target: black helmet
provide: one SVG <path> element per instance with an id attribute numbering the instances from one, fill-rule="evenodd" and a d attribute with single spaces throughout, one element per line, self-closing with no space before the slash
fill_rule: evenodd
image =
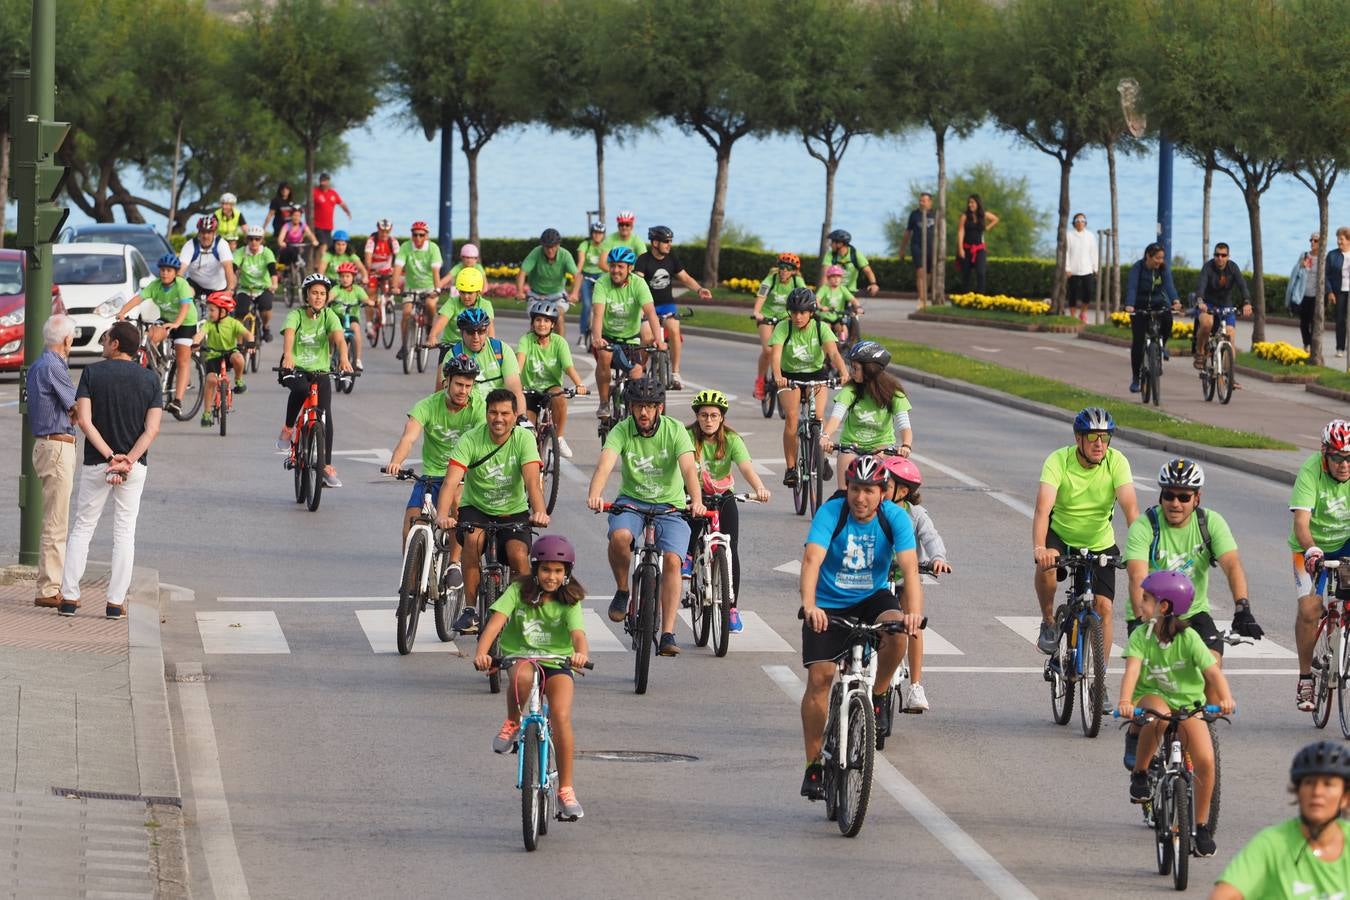
<path id="1" fill-rule="evenodd" d="M 647 235 L 647 240 L 653 242 L 658 241 L 665 242 L 669 242 L 673 241 L 673 232 L 668 226 L 660 225 L 649 227 Z"/>
<path id="2" fill-rule="evenodd" d="M 540 234 L 540 244 L 545 247 L 557 246 L 561 244 L 561 236 L 558 230 L 554 228 L 547 228 Z"/>
<path id="3" fill-rule="evenodd" d="M 889 365 L 892 357 L 887 349 L 875 341 L 865 340 L 857 343 L 850 347 L 848 353 L 849 362 L 858 364 L 875 363 L 884 368 Z"/>
<path id="4" fill-rule="evenodd" d="M 786 307 L 789 312 L 815 311 L 818 307 L 816 296 L 809 288 L 799 287 L 791 291 L 786 300 Z"/>
<path id="5" fill-rule="evenodd" d="M 477 379 L 480 373 L 480 368 L 475 359 L 463 353 L 452 355 L 447 355 L 442 363 L 442 373 L 446 379 L 458 376 L 465 376 Z"/>
<path id="6" fill-rule="evenodd" d="M 644 378 L 629 382 L 625 389 L 624 400 L 630 407 L 640 404 L 664 404 L 666 392 L 664 384 L 658 380 L 645 377 Z"/>
<path id="7" fill-rule="evenodd" d="M 1290 780 L 1297 785 L 1304 777 L 1312 775 L 1324 775 L 1339 776 L 1350 782 L 1350 745 L 1332 741 L 1320 741 L 1306 746 L 1295 755 L 1290 770 Z"/>
<path id="8" fill-rule="evenodd" d="M 830 232 L 828 236 L 829 241 L 847 244 L 851 244 L 851 235 L 848 231 L 841 229 L 837 229 Z"/>

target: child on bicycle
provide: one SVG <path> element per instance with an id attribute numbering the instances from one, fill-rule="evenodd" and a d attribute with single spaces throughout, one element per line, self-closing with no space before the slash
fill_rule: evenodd
<path id="1" fill-rule="evenodd" d="M 530 421 L 535 422 L 542 404 L 527 392 L 550 393 L 554 395 L 550 402 L 554 426 L 559 442 L 559 452 L 563 458 L 572 458 L 573 453 L 564 436 L 567 417 L 567 398 L 561 395 L 562 375 L 566 375 L 573 383 L 578 394 L 588 394 L 581 376 L 575 367 L 569 347 L 565 339 L 553 336 L 562 312 L 560 305 L 552 300 L 536 300 L 531 303 L 529 309 L 531 330 L 522 336 L 517 346 L 516 354 L 523 389 L 526 393 L 526 410 Z"/>
<path id="2" fill-rule="evenodd" d="M 476 269 L 486 277 L 486 271 L 480 260 L 480 253 L 476 245 L 467 242 L 460 248 L 460 261 L 454 264 L 437 282 L 437 289 L 443 291 L 448 287 L 453 288 L 452 294 L 457 291 L 456 281 L 460 273 L 467 268 Z"/>
<path id="3" fill-rule="evenodd" d="M 355 358 L 354 365 L 356 371 L 364 371 L 362 358 L 363 348 L 361 321 L 361 307 L 376 305 L 366 287 L 356 284 L 355 280 L 359 271 L 357 263 L 347 260 L 337 265 L 338 284 L 329 291 L 329 307 L 337 314 L 345 329 L 351 332 Z"/>
<path id="4" fill-rule="evenodd" d="M 238 349 L 240 341 L 254 342 L 254 335 L 239 320 L 230 315 L 236 306 L 233 297 L 227 290 L 210 293 L 206 299 L 208 320 L 202 332 L 203 360 L 205 375 L 205 394 L 201 427 L 211 427 L 215 423 L 213 414 L 218 386 L 221 359 L 227 360 L 234 373 L 236 394 L 245 392 L 244 373 L 245 359 Z"/>
<path id="5" fill-rule="evenodd" d="M 438 342 L 444 330 L 451 322 L 455 322 L 460 314 L 469 309 L 481 309 L 488 317 L 488 337 L 495 337 L 495 310 L 491 301 L 481 295 L 485 286 L 485 278 L 480 269 L 470 267 L 461 269 L 453 282 L 458 295 L 450 295 L 441 303 L 427 339 L 427 344 L 432 347 Z"/>
<path id="6" fill-rule="evenodd" d="M 816 317 L 817 303 L 815 295 L 809 288 L 801 287 L 790 292 L 786 302 L 787 318 L 774 327 L 769 343 L 772 351 L 771 363 L 775 388 L 779 390 L 779 402 L 786 411 L 783 439 L 786 467 L 783 485 L 793 487 L 796 483 L 797 432 L 800 388 L 791 386 L 798 381 L 823 381 L 829 377 L 829 362 L 837 371 L 841 385 L 849 380 L 848 370 L 837 349 L 835 334 Z M 818 418 L 823 417 L 827 393 L 823 388 L 815 388 L 814 415 Z M 827 460 L 822 459 L 824 478 L 833 477 Z"/>
<path id="7" fill-rule="evenodd" d="M 586 664 L 589 651 L 582 614 L 585 587 L 571 576 L 577 555 L 571 542 L 563 536 L 544 534 L 534 541 L 530 556 L 531 574 L 513 581 L 491 607 L 491 615 L 480 635 L 474 661 L 476 669 L 487 672 L 492 666 L 491 647 L 500 635 L 501 656 L 569 656 L 568 665 L 555 661 L 517 662 L 510 671 L 506 718 L 492 743 L 495 753 L 508 752 L 519 736 L 522 707 L 529 694 L 536 664 L 547 704 L 558 769 L 558 799 L 560 816 L 576 820 L 584 816 L 573 786 L 573 736 L 571 716 L 575 671 Z"/>
<path id="8" fill-rule="evenodd" d="M 1117 711 L 1121 717 L 1133 717 L 1135 707 L 1164 714 L 1205 704 L 1207 688 L 1218 696 L 1220 710 L 1227 715 L 1236 708 L 1228 683 L 1214 655 L 1185 618 L 1194 599 L 1194 586 L 1186 574 L 1161 569 L 1148 575 L 1142 583 L 1141 619 L 1145 626 L 1134 629 L 1124 653 L 1126 666 L 1120 689 Z M 1216 847 L 1208 824 L 1215 779 L 1215 759 L 1209 731 L 1203 718 L 1195 717 L 1181 722 L 1177 731 L 1195 769 L 1195 853 L 1201 857 L 1213 856 Z M 1142 727 L 1129 790 L 1131 802 L 1139 804 L 1149 799 L 1148 768 L 1169 723 L 1154 720 Z"/>
<path id="9" fill-rule="evenodd" d="M 902 457 L 908 458 L 913 437 L 909 414 L 912 407 L 899 380 L 885 371 L 891 360 L 891 353 L 875 341 L 860 341 L 847 350 L 851 384 L 847 385 L 836 394 L 830 416 L 821 430 L 821 449 L 827 456 L 836 445 L 830 436 L 842 421 L 843 426 L 838 445 L 853 447 L 864 453 L 879 453 L 892 448 Z M 838 460 L 842 488 L 842 474 L 855 456 L 854 452 L 841 451 Z M 895 444 L 897 431 L 900 437 L 898 449 Z"/>
<path id="10" fill-rule="evenodd" d="M 820 287 L 816 293 L 822 319 L 832 325 L 838 338 L 842 341 L 848 337 L 847 325 L 843 320 L 844 314 L 849 311 L 856 317 L 861 315 L 862 309 L 852 292 L 843 286 L 844 269 L 837 265 L 831 265 L 826 270 L 826 284 Z"/>
<path id="11" fill-rule="evenodd" d="M 331 272 L 338 272 L 341 265 L 349 262 L 355 265 L 359 276 L 358 283 L 364 284 L 367 280 L 368 272 L 360 257 L 351 246 L 348 231 L 339 229 L 332 233 L 332 250 L 324 254 L 318 269 L 320 274 L 327 274 L 332 278 Z"/>
<path id="12" fill-rule="evenodd" d="M 725 417 L 730 402 L 721 391 L 706 389 L 696 394 L 691 403 L 696 420 L 688 426 L 706 507 L 719 509 L 719 529 L 729 537 L 732 581 L 732 600 L 730 612 L 730 633 L 739 633 L 744 629 L 738 611 L 740 579 L 738 503 L 730 497 L 734 484 L 733 463 L 739 469 L 761 503 L 768 502 L 770 494 L 761 481 L 741 436 L 726 424 Z M 692 520 L 687 564 L 691 564 L 708 519 L 700 517 Z"/>
<path id="13" fill-rule="evenodd" d="M 787 318 L 786 298 L 796 289 L 807 287 L 800 273 L 800 257 L 792 253 L 781 253 L 778 258 L 777 268 L 769 273 L 761 280 L 752 316 L 757 320 L 761 346 L 754 392 L 755 399 L 763 399 L 766 390 L 766 374 L 773 374 L 770 367 L 772 358 L 771 339 L 774 333 L 774 325 L 766 320 Z M 772 390 L 772 384 L 767 389 Z"/>

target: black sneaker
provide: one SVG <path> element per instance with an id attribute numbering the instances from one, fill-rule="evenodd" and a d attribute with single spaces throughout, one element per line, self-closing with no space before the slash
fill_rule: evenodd
<path id="1" fill-rule="evenodd" d="M 624 621 L 626 617 L 629 603 L 629 591 L 616 591 L 613 598 L 608 608 L 608 615 L 611 621 L 618 622 Z"/>
<path id="2" fill-rule="evenodd" d="M 1150 788 L 1147 773 L 1137 772 L 1131 771 L 1129 792 L 1132 803 L 1142 803 L 1150 798 Z"/>
<path id="3" fill-rule="evenodd" d="M 828 480 L 832 479 L 834 474 L 831 462 L 828 458 L 822 457 L 820 463 L 822 479 L 824 480 Z"/>
<path id="4" fill-rule="evenodd" d="M 1139 736 L 1138 732 L 1133 725 L 1127 728 L 1125 738 L 1125 746 L 1123 760 L 1124 765 L 1128 770 L 1133 771 L 1136 761 Z"/>
<path id="5" fill-rule="evenodd" d="M 479 629 L 479 622 L 478 613 L 476 607 L 468 606 L 463 609 L 453 626 L 453 630 L 462 635 L 476 634 Z"/>
<path id="6" fill-rule="evenodd" d="M 181 412 L 181 402 L 177 399 L 172 399 L 164 404 L 163 412 L 177 417 Z"/>
<path id="7" fill-rule="evenodd" d="M 785 474 L 783 480 L 783 485 L 790 488 L 797 486 L 797 473 L 795 469 L 789 469 Z"/>
<path id="8" fill-rule="evenodd" d="M 125 617 L 125 610 L 123 605 L 116 605 L 109 603 L 105 605 L 105 617 L 108 619 L 121 619 Z"/>
<path id="9" fill-rule="evenodd" d="M 891 692 L 889 689 L 884 695 L 873 694 L 872 698 L 878 736 L 883 738 L 890 737 L 893 723 L 892 719 L 893 705 Z"/>
<path id="10" fill-rule="evenodd" d="M 245 383 L 241 381 L 237 381 L 235 384 L 234 390 L 236 394 L 241 394 L 247 392 L 247 387 Z"/>
<path id="11" fill-rule="evenodd" d="M 674 634 L 668 632 L 662 634 L 659 641 L 658 650 L 658 655 L 669 657 L 677 656 L 681 651 L 676 641 Z"/>
<path id="12" fill-rule="evenodd" d="M 265 328 L 263 331 L 263 342 L 270 342 L 274 339 L 270 328 Z"/>
<path id="13" fill-rule="evenodd" d="M 825 799 L 825 788 L 823 779 L 824 767 L 820 762 L 813 762 L 806 766 L 800 794 L 812 801 Z"/>
<path id="14" fill-rule="evenodd" d="M 1207 824 L 1196 825 L 1193 848 L 1194 855 L 1198 857 L 1210 857 L 1216 854 L 1216 844 Z"/>
<path id="15" fill-rule="evenodd" d="M 400 346 L 399 350 L 396 353 L 396 359 L 400 361 L 404 360 L 407 355 L 407 350 L 406 346 Z"/>

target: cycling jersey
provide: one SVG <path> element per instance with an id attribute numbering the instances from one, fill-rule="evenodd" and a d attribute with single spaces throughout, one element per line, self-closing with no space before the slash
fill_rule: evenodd
<path id="1" fill-rule="evenodd" d="M 578 247 L 576 254 L 577 259 L 580 260 L 580 269 L 583 274 L 595 276 L 602 273 L 599 263 L 602 257 L 603 243 L 598 245 L 588 239 L 582 242 Z"/>
<path id="2" fill-rule="evenodd" d="M 500 633 L 499 645 L 502 656 L 569 655 L 573 654 L 572 633 L 585 629 L 581 603 L 566 604 L 553 599 L 547 599 L 535 606 L 522 602 L 520 581 L 511 583 L 490 608 L 506 616 L 508 621 Z M 561 663 L 541 661 L 540 665 L 558 669 Z"/>
<path id="3" fill-rule="evenodd" d="M 1113 545 L 1112 517 L 1118 488 L 1133 482 L 1131 468 L 1123 454 L 1113 448 L 1108 448 L 1102 462 L 1094 467 L 1085 467 L 1078 458 L 1076 444 L 1053 451 L 1045 460 L 1039 481 L 1057 488 L 1056 497 L 1052 511 L 1051 527 L 1068 546 L 1098 551 Z"/>
<path id="4" fill-rule="evenodd" d="M 882 501 L 875 516 L 866 523 L 859 523 L 845 507 L 846 497 L 835 497 L 822 504 L 813 517 L 806 543 L 822 547 L 825 551 L 816 588 L 816 604 L 825 609 L 838 609 L 858 604 L 888 586 L 891 560 L 895 553 L 915 549 L 916 541 L 912 522 L 902 507 L 890 501 Z M 889 537 L 879 518 L 884 516 L 889 527 Z M 844 514 L 847 518 L 842 529 L 836 528 Z"/>
<path id="5" fill-rule="evenodd" d="M 611 429 L 605 441 L 604 449 L 617 453 L 622 471 L 619 494 L 643 503 L 668 505 L 681 509 L 685 508 L 685 487 L 678 460 L 686 453 L 693 454 L 693 445 L 687 429 L 671 417 L 661 415 L 653 434 L 647 438 L 638 433 L 635 420 L 630 416 Z"/>
<path id="6" fill-rule="evenodd" d="M 770 340 L 770 346 L 783 345 L 780 368 L 783 373 L 813 373 L 822 370 L 826 364 L 825 345 L 838 343 L 832 330 L 823 326 L 821 322 L 813 317 L 804 329 L 795 329 L 789 320 L 784 319 L 775 325 Z"/>
<path id="7" fill-rule="evenodd" d="M 496 517 L 519 514 L 527 510 L 528 504 L 522 467 L 527 464 L 540 462 L 534 433 L 529 429 L 514 427 L 504 443 L 499 445 L 492 440 L 488 425 L 484 423 L 466 432 L 455 445 L 449 456 L 450 464 L 464 470 L 463 490 L 460 506 L 473 508 L 484 514 Z"/>
<path id="8" fill-rule="evenodd" d="M 536 294 L 551 295 L 566 291 L 566 274 L 577 275 L 575 260 L 559 246 L 553 262 L 547 259 L 542 246 L 535 246 L 521 263 L 520 268 L 525 274 L 527 287 Z"/>
<path id="9" fill-rule="evenodd" d="M 831 249 L 822 255 L 821 262 L 822 269 L 826 269 L 831 265 L 837 265 L 845 270 L 842 286 L 855 294 L 858 289 L 858 278 L 861 270 L 870 264 L 868 258 L 854 247 L 850 245 L 841 256 Z"/>
<path id="10" fill-rule="evenodd" d="M 205 350 L 204 356 L 209 359 L 217 359 L 222 356 L 228 356 L 237 349 L 239 340 L 246 335 L 247 330 L 241 321 L 232 317 L 226 316 L 215 322 L 206 322 L 203 328 L 204 333 L 203 346 Z"/>
<path id="11" fill-rule="evenodd" d="M 365 246 L 365 253 L 369 254 L 371 259 L 370 270 L 374 272 L 386 272 L 392 270 L 393 261 L 399 250 L 399 243 L 397 239 L 391 236 L 385 239 L 379 239 L 374 235 L 367 239 Z"/>
<path id="12" fill-rule="evenodd" d="M 475 393 L 485 399 L 487 394 L 497 387 L 504 386 L 504 377 L 520 374 L 518 362 L 514 353 L 500 341 L 490 337 L 476 354 L 459 342 L 453 345 L 450 354 L 458 354 L 462 353 L 472 357 L 478 365 L 480 372 L 475 385 Z"/>
<path id="13" fill-rule="evenodd" d="M 241 227 L 246 224 L 243 215 L 236 206 L 233 216 L 225 216 L 222 209 L 218 209 L 212 214 L 218 224 L 218 239 L 227 240 L 239 240 Z"/>
<path id="14" fill-rule="evenodd" d="M 1165 646 L 1159 643 L 1152 626 L 1135 628 L 1122 655 L 1126 658 L 1139 658 L 1143 664 L 1130 702 L 1137 703 L 1145 695 L 1161 696 L 1172 710 L 1192 707 L 1197 702 L 1203 702 L 1205 698 L 1204 670 L 1218 664 L 1199 632 L 1192 628 L 1183 629 Z"/>
<path id="15" fill-rule="evenodd" d="M 276 270 L 276 258 L 271 249 L 264 246 L 256 253 L 251 253 L 247 246 L 236 249 L 233 260 L 237 276 L 237 288 L 251 293 L 255 293 L 270 289 L 272 278 Z"/>
<path id="16" fill-rule="evenodd" d="M 288 313 L 282 331 L 294 331 L 292 347 L 292 359 L 296 368 L 311 372 L 328 372 L 332 371 L 329 336 L 334 331 L 342 332 L 343 326 L 337 314 L 326 306 L 318 316 L 311 317 L 305 308 L 295 308 Z"/>
<path id="17" fill-rule="evenodd" d="M 473 307 L 466 306 L 462 301 L 461 297 L 455 296 L 447 297 L 441 304 L 438 310 L 438 315 L 446 317 L 452 323 L 456 322 L 458 315 L 467 309 L 472 308 L 480 309 L 488 316 L 489 320 L 495 319 L 495 310 L 492 302 L 480 295 Z"/>
<path id="18" fill-rule="evenodd" d="M 779 281 L 779 270 L 773 269 L 761 281 L 758 294 L 767 298 L 761 308 L 761 313 L 764 317 L 782 319 L 787 316 L 786 301 L 788 295 L 796 288 L 806 286 L 804 279 L 799 275 L 794 275 L 786 282 Z"/>
<path id="19" fill-rule="evenodd" d="M 428 291 L 434 289 L 436 278 L 433 270 L 438 269 L 442 263 L 442 258 L 439 245 L 428 239 L 420 248 L 410 242 L 401 246 L 395 258 L 395 265 L 404 267 L 405 289 L 412 291 Z"/>
<path id="20" fill-rule="evenodd" d="M 527 389 L 540 391 L 561 386 L 565 371 L 573 366 L 573 359 L 566 340 L 556 335 L 550 335 L 546 346 L 541 343 L 538 335 L 528 331 L 520 340 L 516 351 L 524 357 L 524 364 L 521 371 L 522 386 Z"/>
<path id="21" fill-rule="evenodd" d="M 649 288 L 643 279 L 630 275 L 624 285 L 615 285 L 611 277 L 603 277 L 596 282 L 592 299 L 593 316 L 600 315 L 603 319 L 602 334 L 606 339 L 625 342 L 635 340 L 639 335 L 645 307 L 654 302 Z"/>
<path id="22" fill-rule="evenodd" d="M 1147 514 L 1141 514 L 1128 529 L 1124 557 L 1128 561 L 1135 560 L 1146 561 L 1149 571 L 1169 570 L 1181 572 L 1189 577 L 1194 587 L 1194 600 L 1186 618 L 1212 610 L 1206 594 L 1212 558 L 1200 531 L 1196 510 L 1183 527 L 1173 528 L 1159 512 L 1158 519 L 1158 544 L 1155 559 L 1150 557 L 1155 532 Z M 1221 515 L 1206 508 L 1206 523 L 1210 536 L 1210 544 L 1215 558 L 1238 549 L 1229 526 Z M 1127 618 L 1134 619 L 1132 610 Z"/>
<path id="23" fill-rule="evenodd" d="M 842 445 L 853 445 L 871 451 L 893 445 L 895 441 L 896 418 L 912 408 L 907 396 L 900 390 L 893 395 L 889 408 L 883 408 L 874 400 L 869 392 L 854 384 L 847 384 L 834 397 L 835 407 L 844 406 L 843 425 L 839 441 Z"/>
<path id="24" fill-rule="evenodd" d="M 1300 819 L 1296 817 L 1260 831 L 1229 863 L 1217 881 L 1235 888 L 1248 900 L 1259 898 L 1297 898 L 1301 900 L 1328 900 L 1345 897 L 1346 886 L 1350 884 L 1350 821 L 1333 821 L 1330 826 L 1342 830 L 1344 846 L 1338 860 L 1323 860 L 1313 854 L 1302 831 Z"/>
<path id="25" fill-rule="evenodd" d="M 203 288 L 214 291 L 225 289 L 227 280 L 223 265 L 225 261 L 233 262 L 231 252 L 221 237 L 217 236 L 209 247 L 203 247 L 196 237 L 183 245 L 182 260 L 185 267 L 184 276 Z"/>
<path id="26" fill-rule="evenodd" d="M 1289 505 L 1291 510 L 1306 510 L 1311 513 L 1310 530 L 1315 545 L 1325 550 L 1339 548 L 1350 540 L 1350 481 L 1338 482 L 1323 470 L 1322 455 L 1319 451 L 1308 457 L 1299 469 Z M 1296 554 L 1303 549 L 1291 527 L 1288 545 Z"/>
<path id="27" fill-rule="evenodd" d="M 428 476 L 445 476 L 448 459 L 454 446 L 464 434 L 485 421 L 485 404 L 482 397 L 476 392 L 471 392 L 466 406 L 459 410 L 449 410 L 445 391 L 438 391 L 417 402 L 407 413 L 408 417 L 418 422 L 423 428 L 422 449 L 422 463 L 424 474 Z"/>
<path id="28" fill-rule="evenodd" d="M 167 287 L 158 279 L 146 285 L 139 293 L 142 298 L 152 302 L 158 307 L 161 318 L 165 323 L 171 323 L 176 320 L 181 307 L 187 306 L 188 310 L 182 324 L 185 326 L 198 324 L 198 313 L 194 300 L 193 290 L 184 278 L 179 276 Z"/>

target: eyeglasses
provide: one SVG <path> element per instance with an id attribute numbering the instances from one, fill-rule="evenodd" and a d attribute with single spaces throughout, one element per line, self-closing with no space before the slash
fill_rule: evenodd
<path id="1" fill-rule="evenodd" d="M 1216 258 L 1228 258 L 1229 254 L 1226 252 L 1221 253 L 1217 252 L 1214 254 Z"/>
<path id="2" fill-rule="evenodd" d="M 1350 463 L 1350 454 L 1338 453 L 1325 453 L 1326 459 L 1329 463 L 1342 464 Z"/>
<path id="3" fill-rule="evenodd" d="M 461 329 L 462 334 L 467 335 L 474 335 L 487 334 L 488 328 L 484 327 L 482 328 Z"/>
<path id="4" fill-rule="evenodd" d="M 1172 502 L 1189 503 L 1194 496 L 1192 492 L 1184 492 L 1162 491 L 1160 494 L 1161 499 L 1166 502 Z"/>
<path id="5" fill-rule="evenodd" d="M 428 233 L 425 231 L 413 231 L 411 233 L 413 237 L 425 237 Z"/>
<path id="6" fill-rule="evenodd" d="M 1111 439 L 1111 434 L 1102 432 L 1092 432 L 1079 435 L 1089 443 L 1109 443 Z"/>
<path id="7" fill-rule="evenodd" d="M 264 239 L 260 236 L 251 236 L 247 238 L 251 242 L 256 241 L 260 242 Z"/>

